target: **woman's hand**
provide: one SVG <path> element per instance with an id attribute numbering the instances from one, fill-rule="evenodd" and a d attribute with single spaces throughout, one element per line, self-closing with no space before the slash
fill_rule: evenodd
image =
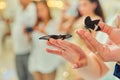
<path id="1" fill-rule="evenodd" d="M 48 45 L 53 47 L 56 48 L 55 50 L 51 49 L 47 49 L 46 48 L 47 52 L 62 56 L 63 57 L 67 60 L 73 64 L 74 64 L 73 67 L 74 69 L 75 67 L 78 72 L 79 75 L 83 77 L 87 80 L 89 79 L 90 80 L 96 80 L 103 76 L 104 75 L 105 75 L 108 70 L 107 66 L 104 64 L 102 60 L 97 57 L 97 56 L 92 53 L 86 54 L 83 52 L 81 48 L 73 44 L 62 40 L 57 40 L 51 39 L 48 41 L 47 42 Z"/>
<path id="2" fill-rule="evenodd" d="M 98 42 L 92 35 L 93 34 L 89 34 L 91 33 L 84 31 L 86 30 L 78 30 L 77 33 L 79 36 L 85 43 L 90 50 L 94 53 L 98 53 L 100 54 L 96 54 L 103 59 L 105 61 L 120 61 L 120 57 L 119 53 L 120 51 L 120 47 L 115 44 L 112 43 L 111 45 L 104 45 Z"/>
<path id="3" fill-rule="evenodd" d="M 99 22 L 99 25 L 102 31 L 108 34 L 109 37 L 114 43 L 119 44 L 120 44 L 120 38 L 119 37 L 120 33 L 120 29 L 112 28 L 112 27 L 108 25 L 103 22 Z"/>
<path id="4" fill-rule="evenodd" d="M 79 68 L 87 65 L 87 56 L 86 55 L 81 48 L 69 42 L 65 41 L 58 39 L 60 40 L 49 39 L 51 40 L 47 41 L 47 43 L 48 45 L 53 47 L 56 48 L 55 50 L 51 49 L 47 49 L 46 48 L 47 52 L 58 55 L 62 56 L 64 58 L 73 64 L 74 64 L 73 67 L 74 68 Z"/>

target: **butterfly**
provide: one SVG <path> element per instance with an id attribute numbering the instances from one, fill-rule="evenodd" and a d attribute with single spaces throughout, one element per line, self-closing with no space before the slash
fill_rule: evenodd
<path id="1" fill-rule="evenodd" d="M 51 35 L 43 36 L 38 39 L 42 40 L 41 39 L 45 40 L 49 40 L 50 38 L 57 39 L 63 39 L 61 40 L 67 39 L 72 37 L 73 36 L 69 34 L 63 35 L 59 34 L 61 35 Z"/>
<path id="2" fill-rule="evenodd" d="M 91 29 L 96 31 L 100 31 L 101 29 L 98 25 L 98 24 L 100 20 L 98 19 L 99 20 L 94 20 L 92 21 L 90 17 L 91 16 L 87 16 L 85 19 L 84 24 L 85 22 L 85 26 L 87 29 Z"/>

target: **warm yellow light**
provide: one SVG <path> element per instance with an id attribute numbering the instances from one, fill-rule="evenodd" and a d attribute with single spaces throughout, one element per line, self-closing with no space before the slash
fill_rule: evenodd
<path id="1" fill-rule="evenodd" d="M 56 1 L 56 7 L 61 8 L 63 7 L 63 2 L 61 1 Z"/>
<path id="2" fill-rule="evenodd" d="M 50 7 L 54 7 L 54 2 L 49 0 L 48 2 L 47 0 L 47 5 Z"/>
<path id="3" fill-rule="evenodd" d="M 58 0 L 54 1 L 56 0 L 51 1 L 53 0 L 48 0 L 47 3 L 49 7 L 54 7 L 62 9 L 63 7 L 63 2 L 61 1 L 56 1 Z"/>
<path id="4" fill-rule="evenodd" d="M 1 1 L 0 4 L 0 10 L 2 10 L 6 8 L 6 3 L 3 1 Z"/>

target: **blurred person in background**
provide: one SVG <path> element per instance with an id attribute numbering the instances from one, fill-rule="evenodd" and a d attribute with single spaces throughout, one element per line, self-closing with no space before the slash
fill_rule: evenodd
<path id="1" fill-rule="evenodd" d="M 73 27 L 72 32 L 73 36 L 72 41 L 73 42 L 75 43 L 83 46 L 83 44 L 82 40 L 80 40 L 76 34 L 73 32 L 77 29 L 84 29 L 85 28 L 84 25 L 85 27 L 84 21 L 87 16 L 89 16 L 93 19 L 91 20 L 100 19 L 102 21 L 104 21 L 104 17 L 102 9 L 98 0 L 79 0 L 78 12 L 78 16 L 76 17 L 76 21 L 74 23 L 72 29 Z M 95 36 L 96 33 L 94 32 L 91 33 Z"/>
<path id="2" fill-rule="evenodd" d="M 64 3 L 64 7 L 61 12 L 61 16 L 60 19 L 58 27 L 59 25 L 59 31 L 65 33 L 70 33 L 71 29 L 71 27 L 73 24 L 75 20 L 75 18 L 77 15 L 77 8 L 78 4 L 77 6 L 77 1 L 72 4 L 70 4 L 69 0 L 65 0 Z"/>
<path id="3" fill-rule="evenodd" d="M 62 60 L 61 59 L 61 58 L 55 55 L 49 54 L 46 52 L 45 47 L 47 47 L 47 45 L 46 45 L 44 40 L 39 40 L 39 36 L 40 37 L 44 35 L 56 34 L 58 33 L 58 29 L 56 20 L 53 19 L 50 13 L 50 10 L 47 4 L 46 0 L 41 0 L 43 1 L 37 1 L 35 2 L 37 9 L 37 14 L 38 18 L 35 26 L 34 27 L 34 31 L 32 33 L 32 37 L 33 45 L 32 52 L 30 56 L 29 63 L 29 69 L 32 74 L 33 74 L 34 78 L 34 80 L 55 80 L 56 76 L 56 72 L 58 67 L 59 67 Z"/>
<path id="4" fill-rule="evenodd" d="M 36 19 L 36 8 L 34 4 L 35 3 L 31 3 L 31 0 L 19 0 L 20 4 L 19 10 L 18 8 L 17 11 L 13 25 L 11 29 L 12 31 L 11 30 L 13 42 L 14 52 L 16 57 L 15 58 L 16 66 L 18 77 L 19 80 L 33 80 L 32 77 L 32 76 L 29 71 L 28 68 L 28 59 L 31 51 L 31 47 L 30 36 L 29 38 L 28 33 L 25 33 L 24 29 L 27 27 L 33 27 L 35 25 Z"/>
<path id="5" fill-rule="evenodd" d="M 6 35 L 7 31 L 7 25 L 5 21 L 5 17 L 4 19 L 3 14 L 4 13 L 0 12 L 0 55 L 3 51 L 3 47 L 4 37 Z"/>

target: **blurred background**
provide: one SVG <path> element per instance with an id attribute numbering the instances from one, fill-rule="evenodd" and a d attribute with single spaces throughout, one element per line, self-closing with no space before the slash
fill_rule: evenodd
<path id="1" fill-rule="evenodd" d="M 11 29 L 16 19 L 15 18 L 16 13 L 17 15 L 17 10 L 18 10 L 20 6 L 19 5 L 19 0 L 0 0 L 0 80 L 18 80 L 16 69 L 15 62 L 15 56 L 13 48 L 13 43 L 14 43 L 11 37 Z M 63 9 L 67 6 L 69 9 L 71 6 L 75 6 L 80 1 L 78 0 L 47 0 L 47 4 L 50 9 L 51 15 L 57 20 L 59 20 L 61 17 Z M 119 14 L 120 10 L 120 0 L 99 0 L 103 10 L 105 18 L 105 22 L 111 24 L 112 21 L 114 17 L 118 14 Z M 67 62 L 67 65 L 60 66 L 58 69 L 58 71 L 57 75 L 56 80 L 75 80 L 74 77 L 74 71 L 71 70 L 71 68 Z M 115 80 L 115 77 L 114 79 L 112 78 L 110 79 L 106 78 L 102 80 Z M 75 12 L 73 14 L 77 15 L 77 12 L 73 11 L 71 12 Z M 80 79 L 78 80 L 82 80 L 84 79 Z"/>

